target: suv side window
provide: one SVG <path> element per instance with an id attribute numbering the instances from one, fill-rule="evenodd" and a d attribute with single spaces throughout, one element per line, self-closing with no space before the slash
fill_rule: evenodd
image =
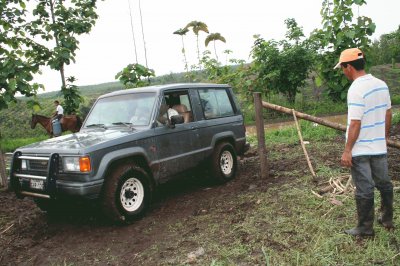
<path id="1" fill-rule="evenodd" d="M 204 114 L 206 119 L 215 118 L 234 115 L 234 110 L 232 106 L 231 102 L 226 90 L 222 89 L 199 89 L 199 94 Z"/>
<path id="2" fill-rule="evenodd" d="M 182 115 L 184 119 L 184 123 L 189 123 L 194 121 L 193 116 L 191 103 L 189 97 L 188 90 L 182 90 L 184 91 L 179 91 L 165 92 L 163 97 L 162 104 L 161 104 L 158 118 L 159 126 L 162 124 L 166 124 L 167 120 L 169 119 L 168 114 L 176 113 L 176 112 L 180 115 Z M 170 112 L 171 109 L 175 111 Z"/>

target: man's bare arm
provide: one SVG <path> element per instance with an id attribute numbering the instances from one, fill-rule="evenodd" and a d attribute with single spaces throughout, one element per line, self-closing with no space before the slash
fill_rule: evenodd
<path id="1" fill-rule="evenodd" d="M 342 155 L 341 162 L 342 165 L 346 167 L 351 167 L 352 165 L 352 154 L 351 152 L 354 145 L 358 138 L 360 131 L 361 125 L 361 121 L 359 120 L 351 120 L 348 131 L 348 134 L 346 143 L 344 151 Z"/>
<path id="2" fill-rule="evenodd" d="M 390 130 L 392 118 L 392 111 L 393 110 L 389 109 L 386 111 L 385 126 L 385 136 L 387 140 L 390 136 Z"/>

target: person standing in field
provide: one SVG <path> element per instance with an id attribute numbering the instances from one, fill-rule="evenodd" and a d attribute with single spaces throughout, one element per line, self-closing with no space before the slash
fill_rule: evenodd
<path id="1" fill-rule="evenodd" d="M 343 51 L 340 56 L 339 61 L 335 68 L 341 68 L 344 74 L 352 83 L 348 91 L 347 97 L 348 111 L 348 119 L 346 135 L 346 144 L 341 159 L 341 164 L 346 167 L 350 167 L 353 181 L 356 188 L 355 197 L 358 219 L 358 223 L 356 227 L 345 231 L 346 234 L 357 236 L 370 236 L 374 235 L 373 225 L 374 221 L 374 190 L 375 186 L 380 192 L 381 198 L 381 215 L 378 219 L 379 223 L 389 230 L 394 229 L 393 220 L 393 185 L 388 174 L 387 147 L 392 116 L 390 96 L 388 86 L 384 82 L 365 72 L 365 57 L 362 51 L 357 48 L 351 48 Z"/>
<path id="2" fill-rule="evenodd" d="M 60 121 L 63 116 L 63 112 L 64 112 L 63 108 L 60 104 L 58 100 L 55 100 L 54 103 L 56 107 L 56 111 L 53 113 L 52 118 L 53 119 L 57 118 Z"/>

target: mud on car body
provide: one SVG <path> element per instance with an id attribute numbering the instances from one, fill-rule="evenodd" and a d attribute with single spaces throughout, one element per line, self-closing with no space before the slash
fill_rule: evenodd
<path id="1" fill-rule="evenodd" d="M 150 203 L 155 187 L 181 173 L 205 163 L 217 181 L 223 183 L 235 177 L 237 166 L 237 155 L 243 153 L 247 148 L 243 117 L 232 90 L 228 85 L 206 84 L 172 84 L 119 91 L 100 96 L 92 107 L 79 132 L 54 138 L 19 148 L 13 154 L 10 176 L 10 183 L 17 196 L 21 198 L 27 196 L 33 197 L 37 205 L 43 210 L 50 212 L 57 207 L 59 198 L 98 199 L 105 215 L 116 221 L 130 221 L 143 215 Z"/>

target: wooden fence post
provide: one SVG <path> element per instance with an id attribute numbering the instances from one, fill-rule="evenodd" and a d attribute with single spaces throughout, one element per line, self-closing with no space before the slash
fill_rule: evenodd
<path id="1" fill-rule="evenodd" d="M 269 176 L 269 172 L 267 159 L 266 155 L 265 138 L 264 124 L 263 117 L 263 109 L 262 104 L 261 93 L 259 92 L 255 92 L 254 94 L 253 92 L 254 99 L 255 111 L 256 125 L 257 133 L 258 147 L 258 151 L 260 162 L 261 177 L 264 178 L 268 178 Z"/>
<path id="2" fill-rule="evenodd" d="M 0 147 L 0 187 L 6 187 L 7 185 L 7 180 L 6 167 L 5 158 L 3 153 Z"/>

